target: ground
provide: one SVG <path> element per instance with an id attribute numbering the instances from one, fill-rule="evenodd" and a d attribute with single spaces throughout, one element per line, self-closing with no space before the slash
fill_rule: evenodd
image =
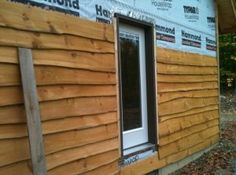
<path id="1" fill-rule="evenodd" d="M 236 100 L 234 99 L 222 97 L 221 100 L 222 103 L 221 108 L 222 113 L 221 116 L 221 129 L 220 140 L 218 144 L 210 151 L 206 153 L 198 159 L 179 170 L 170 175 L 236 175 L 236 104 Z"/>

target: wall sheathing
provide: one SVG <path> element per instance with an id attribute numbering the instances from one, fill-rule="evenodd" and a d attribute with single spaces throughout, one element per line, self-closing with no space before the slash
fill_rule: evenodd
<path id="1" fill-rule="evenodd" d="M 22 92 L 17 50 L 18 46 L 32 49 L 39 101 L 48 174 L 53 175 L 65 175 L 92 174 L 96 175 L 123 174 L 143 174 L 175 162 L 206 148 L 218 141 L 219 134 L 218 93 L 217 64 L 216 58 L 212 57 L 175 51 L 166 49 L 157 48 L 157 69 L 158 107 L 159 149 L 156 155 L 123 168 L 118 166 L 120 147 L 117 110 L 117 87 L 115 57 L 115 46 L 113 25 L 109 25 L 93 22 L 57 12 L 53 12 L 33 7 L 5 1 L 0 1 L 0 117 L 0 175 L 32 175 L 32 170 Z"/>

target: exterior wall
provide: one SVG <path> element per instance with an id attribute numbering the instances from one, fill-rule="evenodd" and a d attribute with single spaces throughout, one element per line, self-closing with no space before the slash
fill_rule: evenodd
<path id="1" fill-rule="evenodd" d="M 159 129 L 159 147 L 157 155 L 147 159 L 140 161 L 121 170 L 121 174 L 144 174 L 153 170 L 169 165 L 185 158 L 197 152 L 205 149 L 218 142 L 219 136 L 219 121 L 218 98 L 218 79 L 217 58 L 189 53 L 180 52 L 172 50 L 160 48 L 156 48 L 157 58 L 157 71 L 158 103 L 158 115 L 159 121 L 158 125 Z"/>
<path id="2" fill-rule="evenodd" d="M 219 135 L 217 60 L 211 57 L 157 48 L 158 106 L 159 149 L 156 155 L 123 168 L 118 168 L 119 150 L 116 77 L 114 33 L 113 26 L 92 22 L 56 12 L 52 12 L 29 6 L 1 1 L 0 6 L 0 119 L 0 175 L 15 175 L 19 174 L 26 175 L 32 175 L 30 159 L 28 140 L 19 69 L 17 47 L 24 47 L 32 49 L 40 107 L 48 174 L 55 175 L 94 174 L 98 175 L 111 174 L 144 174 L 182 159 L 217 142 Z"/>
<path id="3" fill-rule="evenodd" d="M 32 174 L 30 159 L 25 113 L 23 103 L 17 51 L 17 47 L 24 47 L 32 49 L 40 107 L 48 174 L 52 175 L 87 174 L 103 174 L 100 172 L 106 172 L 112 174 L 118 171 L 117 165 L 118 153 L 118 136 L 116 106 L 117 101 L 116 96 L 116 83 L 114 51 L 114 35 L 112 26 L 83 20 L 75 17 L 18 4 L 1 1 L 0 7 L 0 90 L 0 175 L 28 175 Z"/>

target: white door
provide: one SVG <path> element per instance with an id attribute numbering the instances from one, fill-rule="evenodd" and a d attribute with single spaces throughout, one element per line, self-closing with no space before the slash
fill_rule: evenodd
<path id="1" fill-rule="evenodd" d="M 147 111 L 147 104 L 146 81 L 146 74 L 145 51 L 145 40 L 144 29 L 127 25 L 121 24 L 119 27 L 119 41 L 121 65 L 121 93 L 122 107 L 123 129 L 123 149 L 131 148 L 144 143 L 148 143 Z"/>

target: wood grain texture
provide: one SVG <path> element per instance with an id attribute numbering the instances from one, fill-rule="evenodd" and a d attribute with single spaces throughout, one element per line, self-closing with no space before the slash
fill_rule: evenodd
<path id="1" fill-rule="evenodd" d="M 116 98 L 114 97 L 89 97 L 87 98 L 72 98 L 49 102 L 44 102 L 40 104 L 41 116 L 43 121 L 62 118 L 75 116 L 86 115 L 96 114 L 109 112 L 116 111 Z"/>
<path id="2" fill-rule="evenodd" d="M 32 165 L 31 165 L 30 161 L 20 161 L 22 162 L 15 163 L 8 166 L 0 167 L 0 175 L 19 175 L 17 174 L 26 175 L 33 175 L 32 169 Z"/>
<path id="3" fill-rule="evenodd" d="M 51 120 L 44 122 L 42 122 L 42 129 L 44 136 L 45 134 L 49 134 L 68 131 L 75 130 L 85 129 L 99 126 L 104 125 L 106 125 L 117 122 L 117 119 L 116 112 L 110 112 L 108 113 L 100 114 L 83 116 L 71 117 L 60 119 L 55 120 Z M 21 138 L 28 136 L 27 132 L 27 128 L 26 124 L 22 123 L 24 124 L 8 124 L 0 125 L 0 139 Z"/>
<path id="4" fill-rule="evenodd" d="M 167 156 L 173 155 L 175 153 L 183 151 L 192 147 L 203 142 L 208 138 L 217 134 L 218 132 L 219 134 L 219 127 L 217 126 L 213 126 L 215 127 L 208 128 L 205 130 L 198 133 L 193 134 L 189 135 L 191 136 L 185 137 L 175 142 L 173 142 L 167 145 L 160 147 L 160 154 L 159 154 L 161 159 Z M 207 133 L 209 133 L 205 136 L 203 135 Z"/>
<path id="5" fill-rule="evenodd" d="M 24 31 L 13 29 L 8 28 L 0 27 L 0 46 L 12 46 L 19 47 L 43 49 L 54 49 L 73 50 L 86 51 L 90 52 L 103 53 L 114 53 L 114 50 L 113 43 L 106 42 L 101 40 L 97 40 L 85 38 L 77 36 L 67 35 L 58 35 L 46 33 L 40 33 L 34 32 Z"/>
<path id="6" fill-rule="evenodd" d="M 164 74 L 185 75 L 217 75 L 217 67 L 211 67 L 203 66 L 205 67 L 196 66 L 178 65 L 174 65 L 159 63 L 157 63 L 157 72 L 160 74 Z"/>
<path id="7" fill-rule="evenodd" d="M 75 161 L 69 163 L 58 167 L 53 169 L 48 172 L 49 175 L 70 175 L 86 173 L 87 171 L 91 171 L 99 167 L 106 165 L 115 161 L 116 161 L 119 156 L 118 154 L 118 150 L 112 150 L 107 152 L 92 156 L 82 159 Z"/>
<path id="8" fill-rule="evenodd" d="M 3 26 L 15 28 L 22 30 L 27 30 L 32 31 L 52 33 L 59 34 L 71 34 L 88 38 L 91 38 L 108 41 L 114 41 L 114 37 L 113 30 L 112 26 L 107 24 L 94 22 L 76 17 L 71 15 L 66 15 L 62 13 L 38 8 L 30 6 L 19 4 L 10 3 L 5 1 L 1 1 L 0 4 L 1 7 L 0 12 L 0 25 Z"/>
<path id="9" fill-rule="evenodd" d="M 33 54 L 34 64 L 37 65 L 47 65 L 63 67 L 74 68 L 99 71 L 108 72 L 115 72 L 115 61 L 114 54 L 98 53 L 93 53 L 77 51 L 54 50 L 33 50 Z"/>
<path id="10" fill-rule="evenodd" d="M 21 48 L 20 47 L 18 51 L 19 53 L 19 58 L 21 77 L 23 90 L 24 102 L 25 109 L 27 121 L 27 125 L 29 138 L 30 148 L 31 158 L 33 170 L 33 174 L 36 175 L 47 175 L 47 171 L 45 158 L 44 147 L 42 132 L 40 116 L 39 106 L 36 87 L 36 83 L 35 79 L 33 63 L 32 58 L 32 53 L 30 49 Z"/>
<path id="11" fill-rule="evenodd" d="M 216 104 L 212 104 L 214 105 L 209 105 L 202 107 L 192 109 L 188 111 L 182 113 L 172 114 L 160 117 L 160 122 L 161 122 L 175 118 L 178 118 L 188 116 L 194 114 L 202 113 L 207 111 L 211 111 L 218 110 L 218 105 Z"/>
<path id="12" fill-rule="evenodd" d="M 169 64 L 183 65 L 202 66 L 217 66 L 217 61 L 216 57 L 207 56 L 198 54 L 191 53 L 185 52 L 181 52 L 176 50 L 160 48 L 156 48 L 157 56 L 157 62 Z"/>
<path id="13" fill-rule="evenodd" d="M 174 92 L 160 93 L 158 95 L 159 98 L 158 99 L 159 104 L 160 104 L 171 101 L 178 99 L 185 98 L 193 98 L 191 99 L 206 97 L 217 97 L 218 95 L 218 90 L 216 89 L 203 90 L 205 89 L 201 90 L 197 90 L 187 91 Z"/>
<path id="14" fill-rule="evenodd" d="M 160 137 L 160 145 L 163 146 L 167 144 L 171 143 L 188 136 L 197 132 L 203 131 L 204 130 L 210 127 L 216 126 L 219 125 L 219 121 L 218 119 L 214 119 L 207 122 L 195 125 L 193 125 L 188 128 L 177 131 L 171 133 L 166 136 Z"/>
<path id="15" fill-rule="evenodd" d="M 158 82 L 175 83 L 188 83 L 205 82 L 212 82 L 217 81 L 217 75 L 181 75 L 183 74 L 177 75 L 160 74 L 156 75 L 158 76 Z"/>
<path id="16" fill-rule="evenodd" d="M 38 100 L 41 102 L 46 101 L 50 101 L 69 98 L 84 97 L 115 96 L 116 94 L 116 89 L 115 85 L 57 85 L 59 86 L 53 85 L 49 85 L 47 86 L 38 86 L 37 88 L 38 96 Z M 23 98 L 22 91 L 21 87 L 17 86 L 3 86 L 5 87 L 0 87 L 0 96 L 3 98 L 0 98 L 0 106 L 4 106 L 22 104 L 23 102 Z"/>
<path id="17" fill-rule="evenodd" d="M 48 170 L 50 170 L 57 167 L 67 163 L 72 162 L 76 160 L 83 159 L 87 157 L 93 156 L 98 154 L 105 153 L 105 152 L 113 150 L 118 149 L 118 138 L 114 138 L 112 139 L 92 144 L 86 145 L 82 147 L 78 147 L 61 151 L 57 153 L 51 154 L 46 157 L 48 164 Z"/>
<path id="18" fill-rule="evenodd" d="M 35 72 L 37 85 L 51 85 L 62 84 L 60 85 L 69 84 L 102 84 L 100 85 L 107 84 L 115 84 L 115 75 L 114 73 L 102 72 L 90 71 L 86 70 L 74 69 L 65 68 L 52 66 L 35 66 Z M 18 65 L 10 64 L 0 64 L 0 86 L 13 86 L 20 85 L 21 81 L 20 83 L 19 67 Z"/>
<path id="19" fill-rule="evenodd" d="M 192 110 L 192 109 L 197 108 L 204 107 L 208 105 L 218 104 L 218 98 L 214 97 L 205 97 L 201 98 L 194 98 L 196 99 L 190 98 L 182 98 L 174 100 L 164 103 L 160 104 L 159 106 L 158 113 L 159 111 L 159 116 L 174 114 L 181 113 Z M 174 106 L 174 108 L 170 107 L 173 106 Z"/>

